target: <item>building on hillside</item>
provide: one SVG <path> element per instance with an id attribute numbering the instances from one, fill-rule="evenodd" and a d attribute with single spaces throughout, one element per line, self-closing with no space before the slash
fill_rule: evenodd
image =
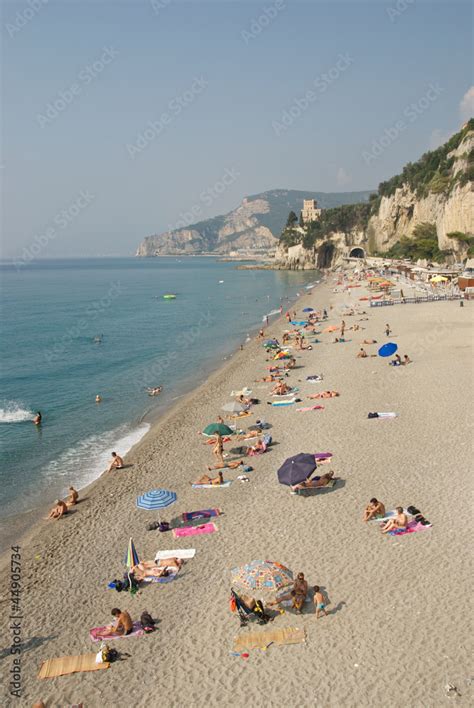
<path id="1" fill-rule="evenodd" d="M 302 216 L 303 222 L 307 223 L 318 220 L 321 214 L 321 209 L 317 207 L 317 201 L 314 199 L 305 199 L 303 203 Z"/>

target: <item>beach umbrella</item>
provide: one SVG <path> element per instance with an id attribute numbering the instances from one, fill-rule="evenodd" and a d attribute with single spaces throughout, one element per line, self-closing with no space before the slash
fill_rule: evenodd
<path id="1" fill-rule="evenodd" d="M 379 348 L 378 353 L 379 356 L 383 357 L 387 357 L 391 356 L 396 352 L 398 348 L 397 344 L 392 342 L 388 342 Z"/>
<path id="2" fill-rule="evenodd" d="M 222 423 L 211 423 L 204 429 L 203 434 L 207 436 L 212 436 L 219 432 L 223 436 L 231 435 L 234 431 L 228 426 Z"/>
<path id="3" fill-rule="evenodd" d="M 438 283 L 442 282 L 446 282 L 448 279 L 445 277 L 441 275 L 435 275 L 437 276 L 433 276 L 430 280 L 430 282 Z"/>
<path id="4" fill-rule="evenodd" d="M 323 333 L 330 333 L 339 330 L 339 327 L 334 325 L 330 325 L 332 326 L 329 326 L 324 329 L 323 328 Z"/>
<path id="5" fill-rule="evenodd" d="M 132 538 L 130 538 L 128 545 L 126 554 L 125 559 L 125 564 L 128 570 L 139 564 L 139 558 Z"/>
<path id="6" fill-rule="evenodd" d="M 177 498 L 176 493 L 165 489 L 155 489 L 147 492 L 137 498 L 136 503 L 137 507 L 148 510 L 158 510 L 167 507 L 175 502 Z"/>
<path id="7" fill-rule="evenodd" d="M 313 308 L 309 307 L 303 309 L 303 312 L 313 312 L 314 310 Z"/>
<path id="8" fill-rule="evenodd" d="M 238 593 L 239 591 L 256 599 L 264 599 L 277 596 L 289 588 L 293 583 L 293 572 L 280 563 L 266 560 L 254 560 L 249 563 L 231 570 L 231 585 Z"/>
<path id="9" fill-rule="evenodd" d="M 317 466 L 314 454 L 299 453 L 295 456 L 288 458 L 283 464 L 278 471 L 278 478 L 280 483 L 290 486 L 301 483 L 309 477 L 313 473 Z"/>
<path id="10" fill-rule="evenodd" d="M 223 411 L 234 413 L 241 413 L 245 411 L 246 410 L 245 406 L 240 403 L 236 401 L 226 403 L 222 408 Z"/>
<path id="11" fill-rule="evenodd" d="M 273 358 L 274 360 L 285 359 L 287 359 L 291 357 L 290 353 L 287 351 L 279 351 Z"/>

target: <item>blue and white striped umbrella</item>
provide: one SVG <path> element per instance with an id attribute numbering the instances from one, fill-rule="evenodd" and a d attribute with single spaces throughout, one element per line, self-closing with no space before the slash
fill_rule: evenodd
<path id="1" fill-rule="evenodd" d="M 137 497 L 136 504 L 138 508 L 149 510 L 155 510 L 167 507 L 174 503 L 177 499 L 176 493 L 165 489 L 154 489 L 156 490 L 151 490 L 142 495 Z"/>

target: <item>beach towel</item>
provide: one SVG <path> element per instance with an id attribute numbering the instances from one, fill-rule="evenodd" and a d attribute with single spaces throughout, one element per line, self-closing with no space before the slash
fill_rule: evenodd
<path id="1" fill-rule="evenodd" d="M 195 527 L 190 527 L 177 529 L 173 529 L 173 534 L 174 538 L 177 538 L 198 535 L 209 534 L 216 532 L 218 529 L 213 522 Z"/>
<path id="2" fill-rule="evenodd" d="M 172 558 L 185 559 L 190 559 L 194 557 L 197 549 L 191 548 L 189 549 L 184 549 L 162 550 L 158 551 L 155 556 L 155 561 L 168 559 Z"/>
<path id="3" fill-rule="evenodd" d="M 386 511 L 385 516 L 381 517 L 372 518 L 368 520 L 370 522 L 375 521 L 379 522 L 383 522 L 388 520 L 393 517 L 396 516 L 397 512 L 396 510 L 388 510 L 390 511 Z M 407 516 L 411 517 L 410 516 L 406 509 L 402 509 Z"/>
<path id="4" fill-rule="evenodd" d="M 38 676 L 39 679 L 53 678 L 78 672 L 94 671 L 107 669 L 111 666 L 109 662 L 96 663 L 96 653 L 89 653 L 81 655 L 65 656 L 46 660 L 42 662 Z"/>
<path id="5" fill-rule="evenodd" d="M 408 523 L 406 530 L 393 530 L 384 535 L 397 536 L 402 536 L 408 534 L 414 533 L 419 531 L 431 528 L 432 526 L 431 524 L 427 525 L 424 525 L 413 520 Z"/>
<path id="6" fill-rule="evenodd" d="M 221 514 L 221 510 L 217 508 L 212 508 L 208 509 L 189 512 L 184 512 L 182 515 L 182 519 L 184 522 L 191 521 L 196 519 L 209 518 L 217 516 Z"/>
<path id="7" fill-rule="evenodd" d="M 235 397 L 243 395 L 244 396 L 249 396 L 252 392 L 252 390 L 251 390 L 246 387 L 245 386 L 242 390 L 236 391 L 231 391 L 231 393 L 230 395 Z"/>
<path id="8" fill-rule="evenodd" d="M 269 402 L 269 404 L 275 407 L 279 407 L 291 405 L 295 403 L 297 399 L 292 399 L 290 400 Z"/>
<path id="9" fill-rule="evenodd" d="M 144 579 L 143 582 L 150 583 L 161 583 L 163 584 L 171 582 L 177 577 L 178 573 L 178 569 L 174 568 L 170 570 L 169 575 L 160 577 L 151 576 Z"/>
<path id="10" fill-rule="evenodd" d="M 378 412 L 376 413 L 368 414 L 368 418 L 370 419 L 387 418 L 395 418 L 399 415 L 398 414 L 394 412 Z"/>
<path id="11" fill-rule="evenodd" d="M 192 484 L 192 487 L 196 489 L 206 488 L 207 489 L 217 489 L 226 488 L 230 486 L 232 480 L 228 480 L 223 483 L 218 485 L 208 484 Z"/>
<path id="12" fill-rule="evenodd" d="M 241 651 L 247 649 L 260 649 L 265 648 L 272 644 L 280 645 L 301 643 L 305 642 L 305 630 L 293 627 L 286 627 L 288 628 L 265 630 L 258 630 L 243 633 L 234 638 L 234 651 Z"/>
<path id="13" fill-rule="evenodd" d="M 99 636 L 109 625 L 98 627 L 93 628 L 89 631 L 89 635 L 92 641 L 96 642 L 105 640 L 107 641 L 115 639 L 122 639 L 132 637 L 138 637 L 143 635 L 144 631 L 139 621 L 135 621 L 137 622 L 133 622 L 133 628 L 131 633 L 127 635 L 121 635 L 113 633 Z"/>
<path id="14" fill-rule="evenodd" d="M 313 405 L 315 406 L 304 407 L 296 409 L 297 412 L 304 412 L 316 410 L 324 410 L 324 406 L 322 405 Z"/>

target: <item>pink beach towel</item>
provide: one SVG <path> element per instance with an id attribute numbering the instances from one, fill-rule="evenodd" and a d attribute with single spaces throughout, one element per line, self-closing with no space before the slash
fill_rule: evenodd
<path id="1" fill-rule="evenodd" d="M 208 523 L 195 527 L 190 527 L 175 529 L 173 529 L 173 534 L 174 538 L 177 538 L 191 536 L 205 534 L 210 534 L 216 532 L 218 529 L 214 523 Z"/>
<path id="2" fill-rule="evenodd" d="M 407 526 L 406 530 L 397 530 L 389 531 L 387 535 L 396 536 L 400 536 L 416 532 L 427 529 L 432 527 L 431 524 L 427 526 L 415 521 L 410 521 Z"/>
<path id="3" fill-rule="evenodd" d="M 136 637 L 141 636 L 145 633 L 140 623 L 141 622 L 137 621 L 133 623 L 133 629 L 131 633 L 127 635 L 121 635 L 113 633 L 105 634 L 101 634 L 109 625 L 104 626 L 100 627 L 92 628 L 89 633 L 91 640 L 95 642 L 106 640 L 121 639 L 135 636 Z"/>

